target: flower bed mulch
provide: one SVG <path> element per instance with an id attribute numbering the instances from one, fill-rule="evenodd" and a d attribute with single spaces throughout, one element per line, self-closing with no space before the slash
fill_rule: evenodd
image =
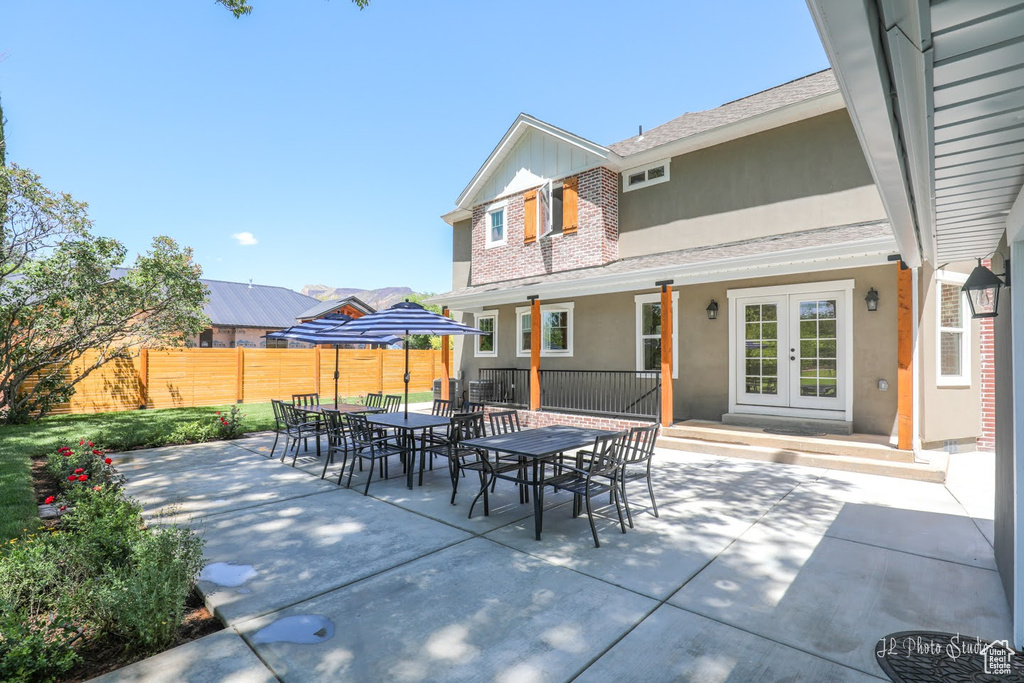
<path id="1" fill-rule="evenodd" d="M 124 643 L 109 639 L 94 641 L 87 641 L 79 647 L 83 662 L 60 680 L 69 683 L 85 681 L 126 666 L 152 655 L 138 655 L 125 649 Z M 223 624 L 206 609 L 199 591 L 194 589 L 186 604 L 187 609 L 176 639 L 170 649 L 224 629 Z M 61 494 L 60 484 L 46 470 L 47 458 L 43 456 L 32 459 L 32 474 L 37 504 L 42 506 L 47 498 Z M 49 528 L 59 524 L 58 518 L 39 522 Z"/>

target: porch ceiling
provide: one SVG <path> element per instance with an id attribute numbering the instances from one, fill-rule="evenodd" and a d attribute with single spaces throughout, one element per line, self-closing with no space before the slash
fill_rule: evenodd
<path id="1" fill-rule="evenodd" d="M 1003 0 L 808 0 L 883 196 L 905 257 L 917 261 L 919 254 L 938 265 L 982 256 L 994 250 L 1007 227 L 1007 217 L 1024 187 L 1024 2 Z"/>

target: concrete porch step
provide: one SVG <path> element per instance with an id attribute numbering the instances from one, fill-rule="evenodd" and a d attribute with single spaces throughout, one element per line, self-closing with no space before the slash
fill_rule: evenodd
<path id="1" fill-rule="evenodd" d="M 662 430 L 663 436 L 691 439 L 726 444 L 750 446 L 818 454 L 844 456 L 893 462 L 914 463 L 914 451 L 893 448 L 885 437 L 880 436 L 856 434 L 848 436 L 815 437 L 767 433 L 761 428 L 726 425 L 716 422 L 691 420 L 675 424 Z"/>
<path id="2" fill-rule="evenodd" d="M 781 447 L 749 445 L 661 435 L 657 442 L 659 447 L 703 454 L 814 467 L 901 478 L 941 484 L 945 481 L 948 458 L 944 453 L 934 453 L 932 463 L 900 462 L 868 457 L 805 452 Z"/>

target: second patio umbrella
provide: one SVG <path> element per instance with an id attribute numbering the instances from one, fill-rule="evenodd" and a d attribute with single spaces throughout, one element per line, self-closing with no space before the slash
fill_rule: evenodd
<path id="1" fill-rule="evenodd" d="M 265 337 L 269 339 L 282 339 L 317 344 L 333 344 L 335 349 L 334 390 L 334 406 L 338 407 L 339 344 L 373 344 L 390 345 L 400 340 L 396 335 L 374 336 L 355 334 L 344 331 L 344 327 L 353 318 L 344 314 L 332 314 L 325 317 L 304 322 L 286 329 L 268 333 Z"/>
<path id="2" fill-rule="evenodd" d="M 377 335 L 399 335 L 405 337 L 405 371 L 404 375 L 405 393 L 405 416 L 408 417 L 408 399 L 410 375 L 409 364 L 408 334 L 445 335 L 476 335 L 485 334 L 480 330 L 457 322 L 447 317 L 427 310 L 417 303 L 406 301 L 394 305 L 387 309 L 372 313 L 344 324 L 343 329 L 346 334 Z"/>

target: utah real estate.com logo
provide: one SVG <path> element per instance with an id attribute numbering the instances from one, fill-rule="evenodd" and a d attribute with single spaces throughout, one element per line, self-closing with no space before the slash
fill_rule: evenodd
<path id="1" fill-rule="evenodd" d="M 876 654 L 881 658 L 917 655 L 946 656 L 954 661 L 965 656 L 981 656 L 984 674 L 996 676 L 1012 675 L 1012 658 L 1016 653 L 1009 645 L 1008 640 L 1000 640 L 987 643 L 976 637 L 972 639 L 962 639 L 958 632 L 945 644 L 918 636 L 908 637 L 898 640 L 894 638 L 882 639 L 880 649 Z"/>

